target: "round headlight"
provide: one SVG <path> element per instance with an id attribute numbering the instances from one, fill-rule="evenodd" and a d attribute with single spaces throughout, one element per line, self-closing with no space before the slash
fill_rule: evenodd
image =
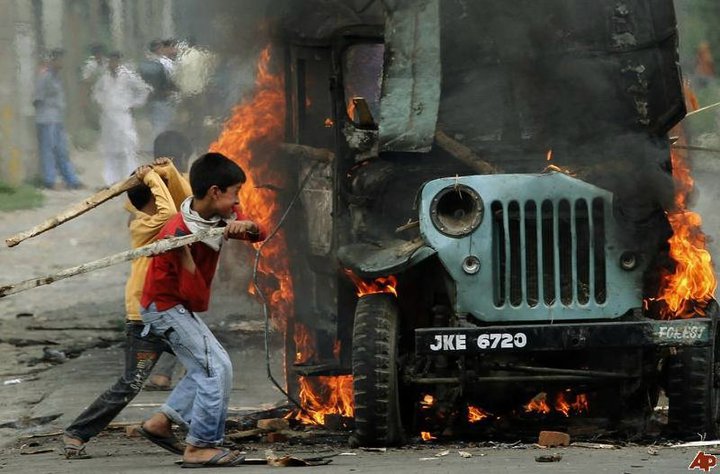
<path id="1" fill-rule="evenodd" d="M 458 237 L 466 235 L 474 231 L 482 221 L 484 213 L 484 205 L 478 193 L 473 189 L 465 185 L 453 185 L 445 188 L 438 192 L 431 202 L 430 211 L 431 221 L 438 231 L 452 237 Z"/>

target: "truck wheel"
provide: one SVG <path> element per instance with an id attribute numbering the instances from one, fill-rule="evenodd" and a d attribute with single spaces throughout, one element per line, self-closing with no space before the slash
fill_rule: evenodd
<path id="1" fill-rule="evenodd" d="M 676 355 L 669 358 L 667 368 L 667 394 L 669 401 L 668 428 L 671 434 L 676 437 L 697 439 L 698 435 L 705 435 L 705 439 L 715 439 L 718 434 L 718 420 L 720 405 L 720 390 L 718 386 L 715 351 L 714 347 L 698 347 L 685 349 Z"/>
<path id="2" fill-rule="evenodd" d="M 400 419 L 397 354 L 397 349 L 399 318 L 395 297 L 389 294 L 372 294 L 359 298 L 356 308 L 353 333 L 352 364 L 355 416 L 355 430 L 350 439 L 351 446 L 386 446 L 401 443 L 402 427 Z"/>

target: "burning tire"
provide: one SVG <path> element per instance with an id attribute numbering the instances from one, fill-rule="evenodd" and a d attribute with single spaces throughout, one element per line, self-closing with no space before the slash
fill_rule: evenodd
<path id="1" fill-rule="evenodd" d="M 718 387 L 717 348 L 717 339 L 711 347 L 688 348 L 674 356 L 670 357 L 667 363 L 667 394 L 669 402 L 668 428 L 672 435 L 682 438 L 691 438 L 696 439 L 698 435 L 703 435 L 708 439 L 715 439 L 720 433 L 718 421 L 720 413 L 720 387 Z"/>
<path id="2" fill-rule="evenodd" d="M 351 446 L 394 445 L 400 443 L 402 438 L 402 427 L 400 417 L 398 377 L 397 349 L 399 318 L 397 304 L 393 295 L 380 293 L 364 296 L 359 299 L 356 309 L 353 333 L 352 366 L 355 410 L 355 431 L 350 440 Z"/>

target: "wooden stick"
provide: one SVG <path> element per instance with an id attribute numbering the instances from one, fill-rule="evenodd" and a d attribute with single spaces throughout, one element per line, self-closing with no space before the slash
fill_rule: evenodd
<path id="1" fill-rule="evenodd" d="M 332 162 L 334 159 L 334 153 L 328 149 L 290 143 L 282 143 L 280 146 L 280 150 L 296 159 L 300 159 L 325 162 Z"/>
<path id="2" fill-rule="evenodd" d="M 28 230 L 14 235 L 4 240 L 9 247 L 13 247 L 27 239 L 36 236 L 84 213 L 96 207 L 104 202 L 141 184 L 134 175 L 94 194 L 83 201 L 68 208 L 56 215 Z"/>
<path id="3" fill-rule="evenodd" d="M 442 149 L 473 169 L 475 171 L 481 174 L 492 174 L 496 173 L 496 169 L 489 163 L 483 160 L 478 156 L 468 147 L 449 136 L 441 130 L 437 130 L 435 136 L 435 143 Z"/>
<path id="4" fill-rule="evenodd" d="M 681 145 L 673 144 L 672 147 L 678 149 L 682 149 L 694 151 L 701 151 L 715 153 L 720 153 L 720 149 L 714 148 L 709 148 L 701 146 L 689 145 Z"/>
<path id="5" fill-rule="evenodd" d="M 690 112 L 686 113 L 685 118 L 687 118 L 691 116 L 704 111 L 710 109 L 720 106 L 720 102 L 717 102 Z"/>
<path id="6" fill-rule="evenodd" d="M 220 227 L 193 234 L 159 240 L 150 244 L 106 257 L 74 267 L 68 268 L 57 273 L 38 278 L 27 280 L 17 283 L 0 287 L 0 298 L 37 287 L 47 285 L 59 280 L 82 274 L 141 257 L 148 257 L 164 253 L 170 250 L 211 237 L 223 234 L 224 228 Z"/>

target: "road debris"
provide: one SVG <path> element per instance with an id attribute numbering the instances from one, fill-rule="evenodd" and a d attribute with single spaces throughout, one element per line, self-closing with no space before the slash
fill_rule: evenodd
<path id="1" fill-rule="evenodd" d="M 436 457 L 425 457 L 418 459 L 421 461 L 431 461 L 440 460 L 440 458 Z"/>
<path id="2" fill-rule="evenodd" d="M 257 421 L 257 428 L 272 431 L 280 431 L 284 430 L 289 429 L 289 421 L 285 419 L 281 418 L 272 418 L 270 419 L 261 419 Z"/>
<path id="3" fill-rule="evenodd" d="M 654 456 L 658 455 L 659 452 L 658 449 L 651 447 L 650 446 L 647 450 L 647 453 Z"/>
<path id="4" fill-rule="evenodd" d="M 570 436 L 566 433 L 554 431 L 540 431 L 539 437 L 538 444 L 545 447 L 568 446 L 570 443 Z"/>
<path id="5" fill-rule="evenodd" d="M 575 447 L 593 449 L 621 449 L 621 447 L 617 445 L 604 443 L 580 442 L 574 442 L 569 445 Z"/>
<path id="6" fill-rule="evenodd" d="M 267 465 L 275 467 L 294 467 L 317 466 L 330 464 L 335 454 L 309 458 L 301 458 L 289 455 L 279 456 L 275 455 L 272 450 L 266 450 L 265 452 Z"/>
<path id="7" fill-rule="evenodd" d="M 383 447 L 361 447 L 362 450 L 368 452 L 372 452 L 385 453 L 387 450 L 387 448 Z"/>
<path id="8" fill-rule="evenodd" d="M 443 457 L 449 455 L 450 451 L 451 450 L 445 450 L 440 452 L 434 455 L 437 457 Z"/>
<path id="9" fill-rule="evenodd" d="M 668 446 L 674 448 L 693 447 L 716 446 L 720 446 L 720 440 L 713 440 L 709 441 L 699 441 L 689 442 L 677 444 L 672 444 Z"/>
<path id="10" fill-rule="evenodd" d="M 558 462 L 562 459 L 562 455 L 556 453 L 551 455 L 546 455 L 536 456 L 535 459 L 536 462 Z"/>
<path id="11" fill-rule="evenodd" d="M 463 458 L 470 458 L 474 456 L 470 453 L 465 451 L 458 451 L 458 454 Z"/>
<path id="12" fill-rule="evenodd" d="M 47 453 L 54 452 L 57 451 L 53 448 L 44 447 L 46 448 L 31 449 L 33 448 L 37 448 L 40 444 L 35 442 L 33 443 L 23 444 L 20 448 L 20 455 L 33 455 Z"/>

